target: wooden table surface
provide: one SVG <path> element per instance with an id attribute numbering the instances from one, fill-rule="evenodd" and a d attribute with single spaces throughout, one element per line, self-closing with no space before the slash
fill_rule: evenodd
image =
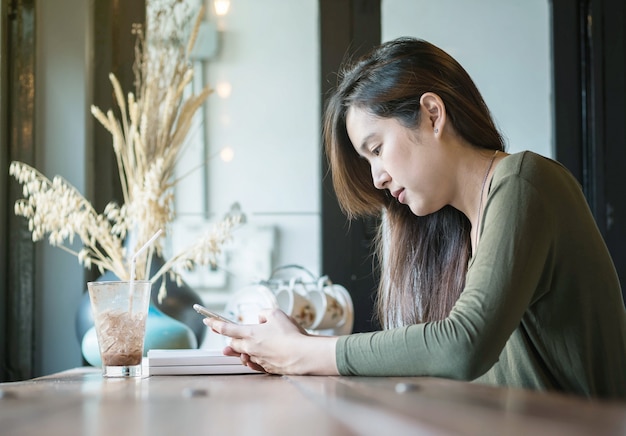
<path id="1" fill-rule="evenodd" d="M 433 378 L 386 378 L 275 376 L 260 374 L 234 375 L 155 376 L 138 379 L 104 379 L 97 368 L 81 368 L 27 381 L 0 384 L 0 436 L 104 435 L 111 436 L 134 435 L 273 435 L 431 435 L 626 435 L 626 404 L 592 401 L 552 394 L 500 388 Z"/>

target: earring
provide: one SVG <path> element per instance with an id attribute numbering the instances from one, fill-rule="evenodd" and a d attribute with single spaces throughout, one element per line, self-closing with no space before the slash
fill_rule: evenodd
<path id="1" fill-rule="evenodd" d="M 436 134 L 439 132 L 438 128 L 435 128 L 434 131 L 435 135 Z"/>

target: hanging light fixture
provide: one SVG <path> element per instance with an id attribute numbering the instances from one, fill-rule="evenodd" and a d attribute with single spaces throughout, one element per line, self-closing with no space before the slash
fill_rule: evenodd
<path id="1" fill-rule="evenodd" d="M 213 5 L 214 3 L 214 8 L 216 15 L 221 16 L 223 16 L 227 14 L 229 10 L 230 6 L 230 0 L 214 0 Z"/>

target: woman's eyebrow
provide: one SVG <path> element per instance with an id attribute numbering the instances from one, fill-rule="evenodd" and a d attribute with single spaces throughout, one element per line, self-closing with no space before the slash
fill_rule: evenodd
<path id="1" fill-rule="evenodd" d="M 364 152 L 366 151 L 368 142 L 376 135 L 373 132 L 369 134 L 362 140 L 360 147 L 359 145 L 359 150 L 360 152 Z"/>

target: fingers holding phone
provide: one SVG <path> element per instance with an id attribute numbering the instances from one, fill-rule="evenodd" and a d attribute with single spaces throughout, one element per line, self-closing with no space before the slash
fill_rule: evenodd
<path id="1" fill-rule="evenodd" d="M 197 311 L 200 314 L 206 317 L 207 318 L 211 318 L 219 320 L 223 322 L 234 324 L 236 324 L 235 322 L 218 314 L 218 313 L 214 312 L 199 304 L 194 304 L 193 309 Z"/>
<path id="2" fill-rule="evenodd" d="M 215 332 L 222 335 L 231 336 L 224 332 L 224 327 L 240 325 L 238 323 L 210 310 L 203 306 L 199 304 L 193 304 L 193 309 L 206 318 L 202 321 Z M 217 320 L 225 324 L 223 324 L 217 328 L 214 327 L 211 320 Z"/>

